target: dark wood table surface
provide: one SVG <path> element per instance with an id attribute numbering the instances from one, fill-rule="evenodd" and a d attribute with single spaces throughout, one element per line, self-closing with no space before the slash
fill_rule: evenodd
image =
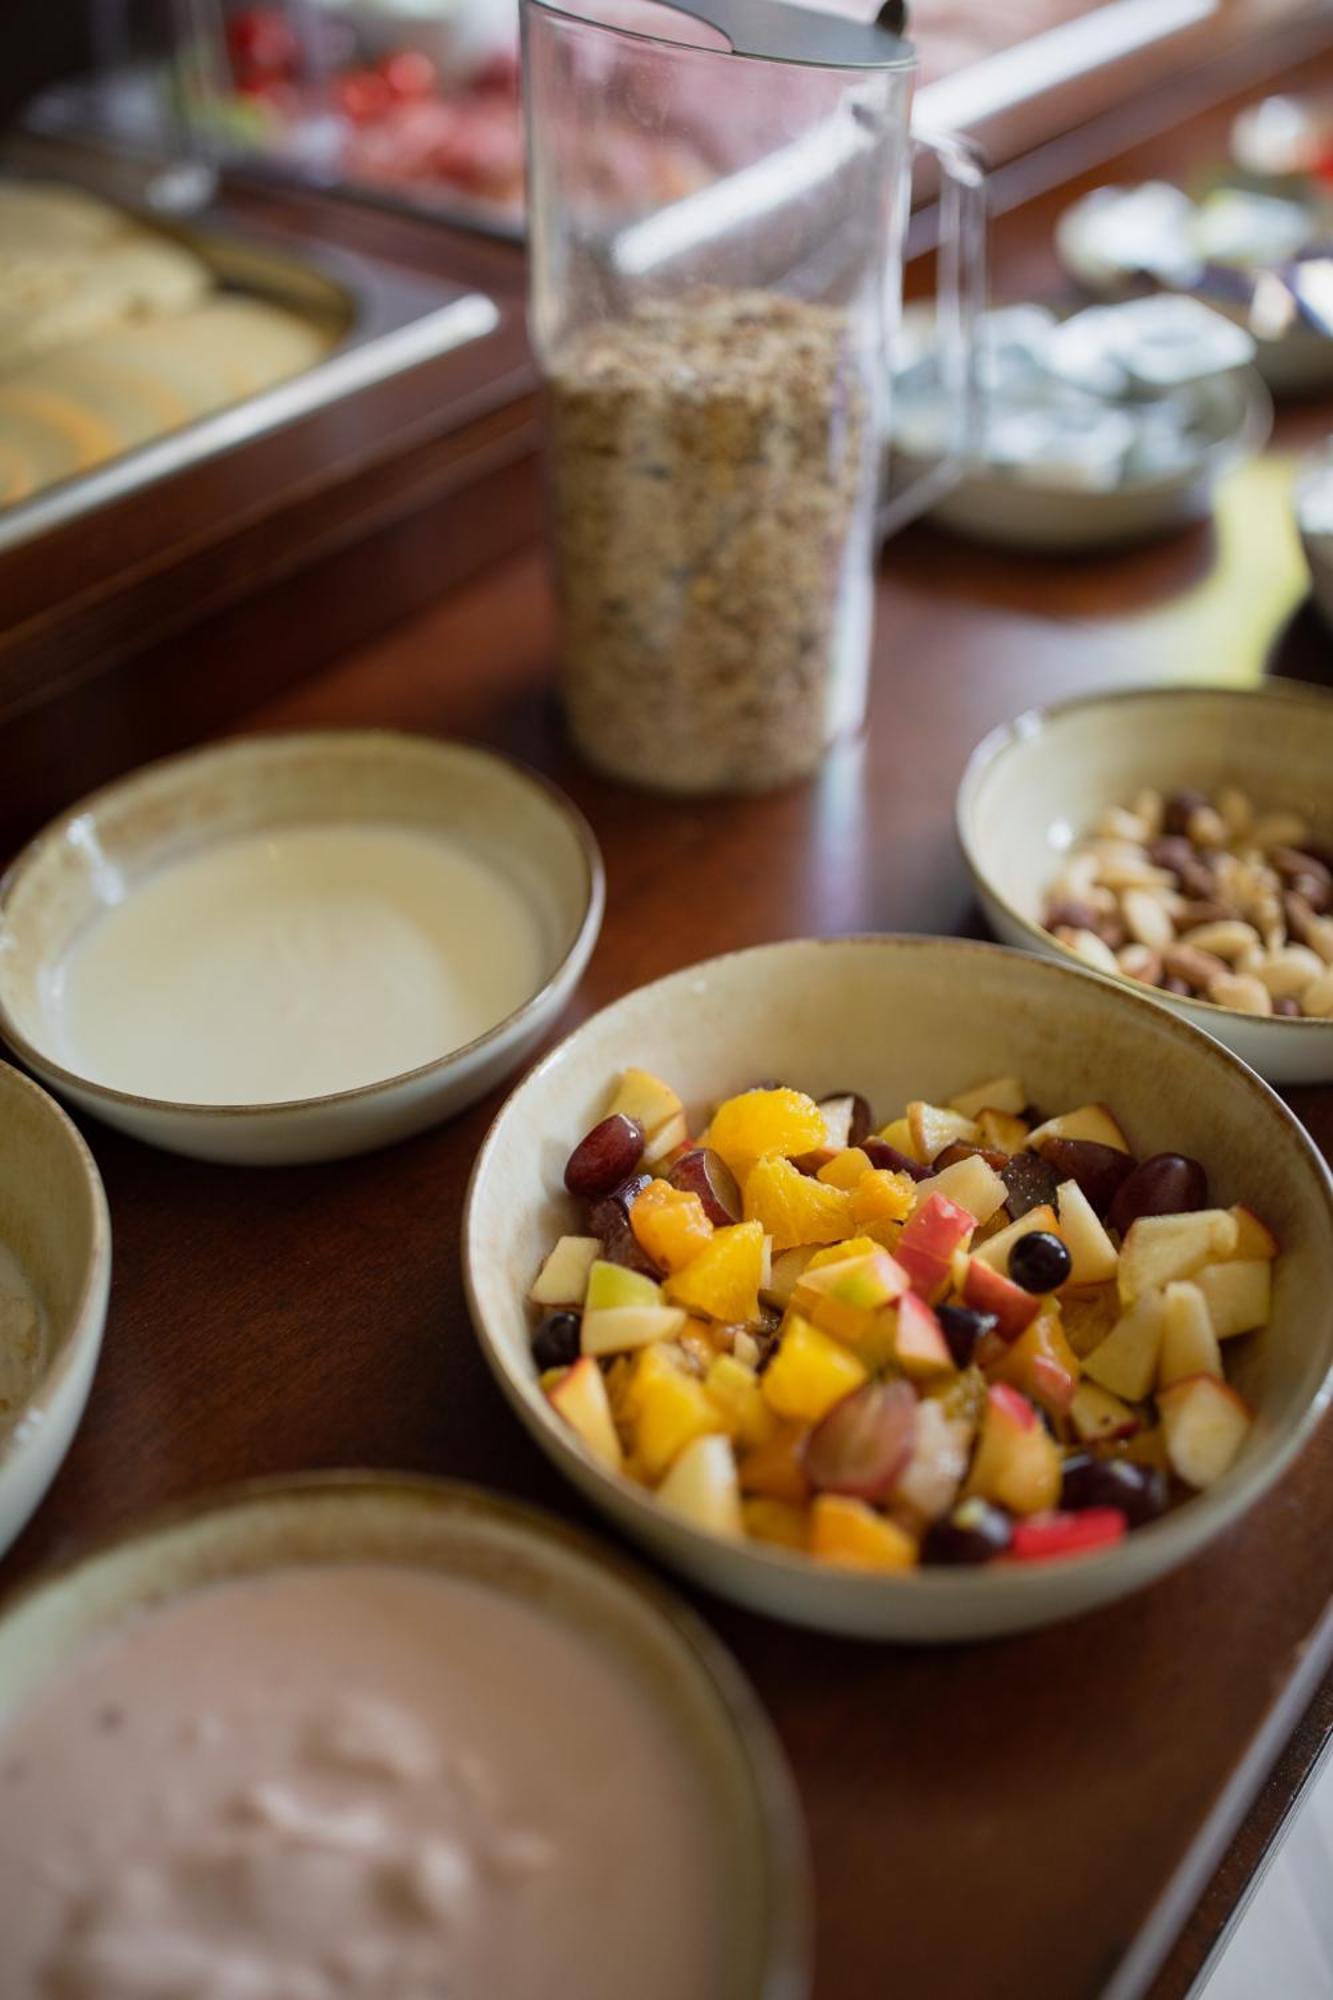
<path id="1" fill-rule="evenodd" d="M 1123 1605 L 1049 1632 L 969 1649 L 888 1648 L 824 1639 L 699 1599 L 752 1677 L 788 1749 L 809 1820 L 817 1887 L 817 1992 L 830 2000 L 894 1992 L 936 2000 L 1069 2000 L 1142 1991 L 1189 1920 L 1153 1991 L 1183 1993 L 1326 1737 L 1329 1702 L 1319 1689 L 1333 1651 L 1333 1429 L 1326 1427 L 1278 1490 L 1191 1566 Z M 605 931 L 565 1028 L 629 988 L 694 959 L 759 940 L 844 930 L 973 931 L 978 923 L 951 829 L 954 791 L 967 751 L 987 728 L 1029 704 L 1085 689 L 1168 678 L 1247 682 L 1268 671 L 1333 680 L 1333 647 L 1311 613 L 1285 502 L 1294 453 L 1333 426 L 1333 404 L 1284 413 L 1272 454 L 1229 481 L 1215 522 L 1144 550 L 1069 562 L 991 554 L 918 527 L 891 544 L 881 569 L 871 725 L 809 784 L 758 800 L 673 804 L 619 790 L 580 768 L 564 742 L 552 693 L 552 615 L 537 552 L 510 560 L 247 716 L 251 727 L 389 724 L 492 744 L 555 776 L 586 811 L 605 849 L 609 891 Z M 458 1239 L 463 1185 L 499 1094 L 446 1127 L 383 1154 L 318 1168 L 245 1172 L 181 1161 L 88 1125 L 111 1200 L 116 1268 L 104 1355 L 83 1427 L 48 1499 L 0 1571 L 5 1586 L 178 1495 L 243 1476 L 331 1466 L 401 1467 L 473 1480 L 591 1519 L 508 1413 L 474 1344 L 461 1294 Z M 996 225 L 996 292 L 1014 298 L 1051 289 L 1050 223 L 1068 192 L 1016 207 Z M 1140 146 L 1103 177 L 1182 171 L 1215 153 L 1226 119 L 1216 113 Z M 1333 1154 L 1333 1089 L 1291 1094 L 1322 1148 Z M 1203 1902 L 1198 1900 L 1242 1817 L 1307 1708 L 1307 1718 Z M 275 600 L 272 647 L 296 643 L 303 613 L 299 589 Z M 191 676 L 183 659 L 175 730 L 190 735 Z M 404 564 L 430 562 L 420 542 L 404 547 Z"/>

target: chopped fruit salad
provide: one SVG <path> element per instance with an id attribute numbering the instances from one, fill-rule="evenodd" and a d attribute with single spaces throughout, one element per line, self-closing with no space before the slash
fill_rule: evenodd
<path id="1" fill-rule="evenodd" d="M 1277 1241 L 1249 1209 L 1211 1207 L 1205 1166 L 1179 1153 L 1138 1158 L 1110 1109 L 1094 1103 L 1048 1118 L 1033 1110 L 1021 1080 L 998 1076 L 942 1105 L 916 1101 L 881 1129 L 864 1098 L 852 1092 L 817 1102 L 797 1089 L 765 1083 L 722 1101 L 696 1139 L 676 1091 L 646 1071 L 625 1072 L 603 1117 L 568 1156 L 566 1189 L 584 1205 L 582 1231 L 558 1239 L 532 1285 L 534 1361 L 549 1402 L 603 1467 L 631 1477 L 696 1526 L 859 1569 L 893 1571 L 933 1564 L 1041 1561 L 1105 1548 L 1226 1472 L 1244 1441 L 1253 1413 L 1226 1377 L 1228 1343 L 1266 1325 Z"/>

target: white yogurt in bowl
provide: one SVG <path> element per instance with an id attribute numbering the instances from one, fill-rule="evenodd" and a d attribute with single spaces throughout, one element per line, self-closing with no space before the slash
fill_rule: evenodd
<path id="1" fill-rule="evenodd" d="M 444 837 L 386 824 L 294 826 L 239 836 L 169 863 L 93 921 L 46 974 L 46 1000 L 65 1064 L 97 1081 L 128 1092 L 195 1103 L 251 1104 L 326 1096 L 413 1070 L 487 1032 L 525 1002 L 542 984 L 542 926 L 532 905 L 502 872 Z"/>
<path id="2" fill-rule="evenodd" d="M 152 765 L 72 808 L 23 851 L 0 887 L 0 1032 L 43 1079 L 90 1111 L 150 1142 L 202 1157 L 257 1164 L 342 1156 L 403 1137 L 468 1104 L 520 1062 L 571 996 L 598 935 L 603 903 L 602 863 L 589 828 L 560 793 L 505 760 L 468 746 L 384 732 L 334 732 L 237 740 Z"/>
<path id="3" fill-rule="evenodd" d="M 804 1882 L 784 1773 L 750 1695 L 694 1622 L 612 1560 L 532 1514 L 461 1488 L 347 1476 L 247 1488 L 122 1543 L 22 1599 L 0 1624 L 0 1909 L 6 2000 L 613 2000 L 795 2000 L 803 1991 Z M 779 1881 L 774 1862 L 787 1841 L 796 1872 Z"/>

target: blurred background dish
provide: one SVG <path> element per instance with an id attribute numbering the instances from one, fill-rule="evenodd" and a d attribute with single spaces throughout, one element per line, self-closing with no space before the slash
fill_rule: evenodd
<path id="1" fill-rule="evenodd" d="M 1330 116 L 1327 103 L 1275 97 L 1249 107 L 1232 125 L 1231 158 L 1191 191 L 1165 181 L 1097 188 L 1067 208 L 1056 223 L 1056 246 L 1067 271 L 1093 296 L 1113 297 L 1148 287 L 1193 294 L 1248 330 L 1256 342 L 1256 364 L 1277 396 L 1316 394 L 1333 380 L 1333 198 L 1328 177 Z"/>
<path id="2" fill-rule="evenodd" d="M 981 318 L 978 376 L 970 426 L 928 347 L 932 313 L 908 309 L 893 401 L 891 473 L 911 475 L 933 456 L 954 447 L 964 453 L 964 474 L 930 509 L 936 524 L 998 546 L 1055 551 L 1110 547 L 1170 532 L 1209 515 L 1217 479 L 1263 447 L 1272 424 L 1271 400 L 1250 362 L 1255 344 L 1244 331 L 1191 299 L 1133 299 L 1063 316 L 1038 303 L 994 309 Z"/>

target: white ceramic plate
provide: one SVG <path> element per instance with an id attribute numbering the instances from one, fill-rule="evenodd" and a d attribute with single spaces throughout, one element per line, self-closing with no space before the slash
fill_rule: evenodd
<path id="1" fill-rule="evenodd" d="M 662 1588 L 604 1548 L 535 1511 L 463 1485 L 396 1475 L 333 1473 L 254 1483 L 186 1503 L 13 1597 L 0 1616 L 0 1722 L 75 1655 L 135 1613 L 210 1583 L 302 1566 L 353 1562 L 404 1565 L 480 1583 L 565 1624 L 625 1674 L 668 1722 L 685 1761 L 699 1773 L 727 1864 L 728 1955 L 724 2000 L 801 2000 L 808 1990 L 810 1897 L 805 1839 L 793 1783 L 771 1727 L 732 1659 L 697 1619 Z"/>
<path id="2" fill-rule="evenodd" d="M 44 1363 L 32 1396 L 13 1425 L 0 1432 L 0 1554 L 9 1546 L 32 1515 L 64 1459 L 85 1406 L 101 1346 L 110 1281 L 111 1239 L 106 1199 L 96 1166 L 78 1131 L 57 1104 L 29 1078 L 0 1063 L 0 1242 L 14 1254 L 42 1309 L 46 1343 Z"/>
<path id="3" fill-rule="evenodd" d="M 1299 1452 L 1333 1390 L 1333 1180 L 1298 1123 L 1264 1084 L 1216 1042 L 1116 983 L 992 946 L 954 940 L 868 937 L 764 945 L 686 969 L 630 994 L 585 1022 L 518 1086 L 496 1120 L 476 1162 L 463 1223 L 464 1269 L 474 1324 L 499 1386 L 538 1444 L 591 1502 L 694 1581 L 748 1606 L 822 1630 L 906 1640 L 974 1639 L 1048 1624 L 1127 1595 L 1190 1557 L 1249 1508 Z M 818 1096 L 856 1088 L 887 1118 L 913 1097 L 941 1101 L 988 1076 L 1017 1072 L 1045 1108 L 1109 1101 L 1140 1154 L 1176 1149 L 1203 1159 L 1219 1202 L 1247 1201 L 1283 1242 L 1271 1325 L 1232 1371 L 1259 1414 L 1239 1458 L 1219 1483 L 1105 1553 L 1043 1564 L 876 1575 L 850 1572 L 768 1546 L 719 1540 L 666 1511 L 643 1486 L 602 1469 L 544 1399 L 531 1358 L 527 1288 L 556 1235 L 576 1227 L 577 1208 L 562 1188 L 563 1165 L 573 1145 L 602 1115 L 619 1071 L 641 1065 L 672 1082 L 695 1112 L 760 1076 L 780 1077 Z"/>
<path id="4" fill-rule="evenodd" d="M 470 746 L 387 732 L 329 732 L 240 738 L 149 766 L 70 808 L 23 851 L 0 884 L 0 1032 L 26 1063 L 63 1095 L 119 1128 L 169 1150 L 237 1164 L 270 1164 L 345 1156 L 399 1140 L 465 1107 L 520 1064 L 571 998 L 599 933 L 604 901 L 604 870 L 591 829 L 561 793 L 509 761 Z M 542 928 L 541 985 L 523 1005 L 475 1040 L 409 1072 L 325 1096 L 268 1104 L 191 1104 L 132 1094 L 75 1072 L 52 1052 L 58 1035 L 46 1002 L 49 977 L 75 938 L 113 901 L 172 859 L 229 836 L 276 827 L 361 821 L 444 834 L 495 867 L 522 893 Z"/>
<path id="5" fill-rule="evenodd" d="M 1001 940 L 1068 963 L 1080 961 L 1038 921 L 1048 888 L 1070 846 L 1108 805 L 1125 805 L 1145 785 L 1169 792 L 1189 785 L 1209 792 L 1234 782 L 1263 809 L 1287 808 L 1302 813 L 1325 841 L 1333 837 L 1333 698 L 1300 684 L 1269 681 L 1254 689 L 1159 687 L 1080 697 L 1028 712 L 989 734 L 972 754 L 959 789 L 956 816 L 960 843 L 988 921 Z M 1204 1002 L 1154 992 L 1154 999 L 1226 1044 L 1270 1081 L 1287 1084 L 1333 1080 L 1333 1020 L 1256 1017 Z M 1144 994 L 1148 990 L 1109 975 L 1095 974 Z"/>

